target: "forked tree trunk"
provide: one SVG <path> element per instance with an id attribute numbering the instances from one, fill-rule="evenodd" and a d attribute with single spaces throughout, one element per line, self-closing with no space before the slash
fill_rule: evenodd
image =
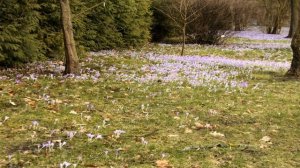
<path id="1" fill-rule="evenodd" d="M 63 32 L 64 37 L 65 55 L 65 74 L 78 74 L 80 69 L 79 64 L 79 60 L 77 54 L 75 42 L 73 34 L 73 30 L 71 16 L 71 12 L 69 0 L 60 0 L 61 12 L 61 17 Z"/>
<path id="2" fill-rule="evenodd" d="M 293 58 L 291 64 L 291 66 L 289 70 L 286 75 L 288 76 L 299 77 L 300 77 L 300 27 L 298 26 L 296 29 L 295 33 L 293 37 L 291 46 L 293 53 Z M 299 10 L 300 10 L 299 6 L 300 1 L 297 1 L 298 18 L 297 19 L 298 24 L 299 26 L 300 24 L 300 18 L 299 14 L 300 14 Z"/>
<path id="3" fill-rule="evenodd" d="M 296 29 L 298 25 L 298 12 L 297 7 L 298 5 L 297 0 L 290 0 L 291 12 L 290 28 L 289 33 L 287 37 L 288 38 L 294 37 L 293 36 L 295 33 Z"/>
<path id="4" fill-rule="evenodd" d="M 280 16 L 276 16 L 276 17 L 273 24 L 273 28 L 271 32 L 271 34 L 279 34 L 280 32 L 281 27 L 280 24 Z"/>

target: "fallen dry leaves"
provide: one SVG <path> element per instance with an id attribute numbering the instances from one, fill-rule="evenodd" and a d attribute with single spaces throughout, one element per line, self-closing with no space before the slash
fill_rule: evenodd
<path id="1" fill-rule="evenodd" d="M 25 103 L 33 107 L 36 105 L 36 101 L 28 97 L 27 97 L 25 98 L 24 99 Z"/>
<path id="2" fill-rule="evenodd" d="M 199 122 L 196 122 L 194 128 L 197 130 L 204 129 L 208 129 L 212 130 L 217 128 L 217 126 L 215 125 L 207 124 L 203 124 Z"/>
<path id="3" fill-rule="evenodd" d="M 211 132 L 210 135 L 214 137 L 225 137 L 225 135 L 221 133 L 219 133 L 215 131 L 213 132 Z"/>
<path id="4" fill-rule="evenodd" d="M 172 167 L 169 162 L 168 160 L 157 160 L 156 163 L 156 167 L 159 168 L 172 168 Z"/>
<path id="5" fill-rule="evenodd" d="M 265 136 L 261 139 L 260 140 L 260 144 L 261 142 L 260 147 L 262 149 L 267 148 L 274 143 L 271 142 L 271 137 L 267 136 Z"/>

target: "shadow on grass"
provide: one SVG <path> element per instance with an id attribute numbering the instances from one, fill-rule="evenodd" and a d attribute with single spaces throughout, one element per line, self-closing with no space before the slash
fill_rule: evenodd
<path id="1" fill-rule="evenodd" d="M 269 80 L 281 82 L 300 82 L 300 77 L 291 76 L 287 76 L 286 74 L 282 72 L 266 71 L 257 71 L 253 73 L 255 75 L 253 75 L 256 80 Z"/>

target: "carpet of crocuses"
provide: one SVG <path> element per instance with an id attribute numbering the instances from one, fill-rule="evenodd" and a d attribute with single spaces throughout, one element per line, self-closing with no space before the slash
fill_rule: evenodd
<path id="1" fill-rule="evenodd" d="M 81 60 L 81 75 L 62 75 L 64 68 L 62 61 L 35 62 L 18 69 L 6 69 L 0 71 L 0 167 L 52 167 L 65 168 L 88 167 L 157 167 L 161 168 L 176 167 L 300 167 L 299 146 L 300 141 L 299 122 L 300 118 L 299 111 L 299 81 L 284 77 L 285 72 L 289 69 L 291 57 L 290 40 L 284 39 L 284 35 L 264 35 L 258 28 L 236 33 L 226 44 L 220 46 L 188 45 L 185 56 L 179 56 L 180 45 L 154 44 L 132 51 L 117 51 L 113 50 L 94 52 Z"/>
<path id="2" fill-rule="evenodd" d="M 257 27 L 253 26 L 248 28 L 246 29 L 248 30 L 237 32 L 235 32 L 233 36 L 235 37 L 248 38 L 246 39 L 257 40 L 287 40 L 287 36 L 289 31 L 289 28 L 285 27 L 283 27 L 280 34 L 266 34 L 265 31 L 265 27 Z"/>
<path id="3" fill-rule="evenodd" d="M 264 61 L 258 60 L 239 60 L 221 57 L 201 56 L 185 56 L 163 55 L 157 55 L 149 53 L 145 58 L 156 63 L 153 65 L 146 65 L 140 68 L 144 75 L 138 76 L 134 73 L 133 75 L 121 74 L 119 78 L 125 80 L 134 80 L 140 83 L 145 83 L 161 81 L 163 83 L 176 83 L 180 85 L 186 83 L 194 87 L 206 87 L 210 90 L 214 90 L 215 91 L 222 88 L 229 89 L 241 89 L 248 86 L 247 82 L 251 77 L 252 72 L 260 70 L 265 71 L 287 71 L 291 63 L 285 62 Z"/>

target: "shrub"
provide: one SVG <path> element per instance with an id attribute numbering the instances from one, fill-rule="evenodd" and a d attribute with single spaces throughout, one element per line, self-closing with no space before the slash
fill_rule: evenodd
<path id="1" fill-rule="evenodd" d="M 230 0 L 233 2 L 231 2 L 233 18 L 234 28 L 235 31 L 241 31 L 246 29 L 249 23 L 254 19 L 256 20 L 256 14 L 259 10 L 258 7 L 258 2 L 256 1 L 234 0 Z"/>
<path id="2" fill-rule="evenodd" d="M 200 16 L 195 20 L 192 23 L 188 24 L 187 31 L 187 37 L 188 35 L 187 43 L 213 44 L 220 44 L 225 39 L 223 35 L 228 35 L 228 31 L 232 29 L 233 19 L 231 8 L 231 3 L 227 0 L 217 0 L 219 1 L 211 0 L 202 0 L 200 1 L 196 1 L 196 6 L 190 8 L 189 15 L 194 13 L 195 11 L 199 12 Z M 160 35 L 160 38 L 155 38 L 159 42 L 164 42 L 169 39 L 175 39 L 172 37 L 179 37 L 181 30 L 177 29 L 176 25 L 172 24 L 172 20 L 167 17 L 162 13 L 154 9 L 154 17 L 157 17 L 154 19 L 155 23 L 153 24 L 157 26 L 151 31 L 155 33 L 161 30 L 170 30 Z M 166 8 L 166 11 L 171 10 L 168 8 L 168 4 L 164 4 L 158 0 L 154 5 L 159 6 L 154 8 Z M 179 12 L 175 11 L 171 11 L 170 13 L 175 15 Z M 182 3 L 187 3 L 187 1 L 182 1 Z M 162 1 L 167 3 L 170 1 Z M 174 31 L 175 28 L 178 31 Z"/>
<path id="3" fill-rule="evenodd" d="M 3 0 L 0 4 L 0 61 L 0 65 L 5 67 L 14 66 L 33 61 L 42 58 L 44 53 L 44 49 L 40 42 L 36 33 L 38 31 L 39 13 L 35 11 L 40 7 L 35 0 Z"/>
<path id="4" fill-rule="evenodd" d="M 114 1 L 109 1 L 102 5 L 96 8 L 89 14 L 85 20 L 88 27 L 86 33 L 83 37 L 83 44 L 90 49 L 93 50 L 109 49 L 127 47 L 136 47 L 144 44 L 149 41 L 150 37 L 151 15 L 150 7 L 152 2 L 149 0 L 112 0 Z"/>
<path id="5" fill-rule="evenodd" d="M 232 28 L 232 14 L 230 10 L 230 3 L 227 2 L 229 1 L 223 0 L 216 1 L 212 0 L 208 0 L 204 1 L 199 1 L 198 6 L 198 8 L 202 8 L 201 11 L 201 17 L 200 17 L 191 24 L 190 25 L 188 29 L 189 34 L 191 34 L 195 43 L 202 44 L 220 44 L 224 41 L 225 37 L 228 37 L 229 33 L 228 33 Z"/>
<path id="6" fill-rule="evenodd" d="M 0 66 L 13 66 L 46 58 L 63 58 L 63 41 L 60 18 L 60 8 L 58 0 L 2 0 L 0 4 Z M 150 8 L 151 4 L 151 0 L 113 0 L 109 1 L 95 0 L 88 1 L 80 0 L 72 0 L 71 6 L 73 17 L 73 24 L 74 34 L 79 55 L 86 49 L 90 50 L 113 49 L 125 47 L 136 47 L 144 44 L 150 40 L 151 13 Z M 97 7 L 88 9 L 93 6 Z"/>
<path id="7" fill-rule="evenodd" d="M 158 10 L 160 8 L 164 8 L 166 4 L 164 4 L 168 1 L 155 0 L 152 7 L 153 17 L 153 23 L 151 29 L 152 41 L 155 42 L 163 42 L 161 41 L 167 42 L 169 38 L 169 37 L 176 36 L 180 33 L 182 32 L 180 31 L 178 31 L 178 29 L 170 18 L 165 15 Z M 182 39 L 178 40 L 181 41 L 181 40 Z"/>
<path id="8" fill-rule="evenodd" d="M 61 29 L 60 14 L 60 8 L 59 4 L 57 0 L 38 0 L 38 5 L 39 3 L 40 7 L 38 11 L 40 15 L 39 22 L 39 27 L 38 36 L 41 41 L 43 46 L 44 46 L 45 52 L 45 56 L 49 58 L 55 58 L 61 55 L 63 55 L 64 50 L 63 43 L 63 38 Z"/>
<path id="9" fill-rule="evenodd" d="M 113 48 L 122 47 L 124 46 L 124 41 L 123 43 L 122 35 L 118 30 L 115 21 L 115 8 L 113 2 L 109 1 L 104 5 L 99 6 L 89 13 L 85 19 L 86 25 L 86 30 L 81 41 L 82 44 L 91 50 L 95 51 L 103 49 L 109 49 Z"/>

